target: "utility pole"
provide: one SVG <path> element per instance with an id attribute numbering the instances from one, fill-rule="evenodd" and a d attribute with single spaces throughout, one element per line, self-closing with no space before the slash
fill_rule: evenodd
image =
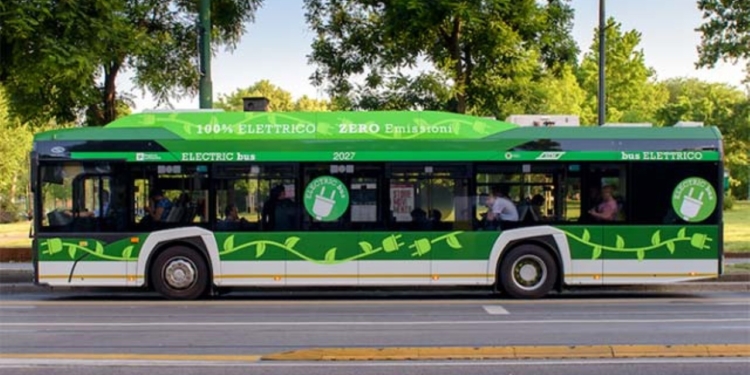
<path id="1" fill-rule="evenodd" d="M 605 73 L 605 50 L 606 52 L 605 43 L 606 28 L 605 5 L 605 0 L 599 0 L 599 75 L 598 98 L 598 122 L 600 127 L 606 123 L 606 96 Z"/>
<path id="2" fill-rule="evenodd" d="M 208 109 L 212 108 L 212 96 L 211 65 L 211 41 L 210 37 L 211 33 L 211 0 L 200 0 L 199 16 L 200 48 L 200 70 L 199 103 L 201 109 Z"/>

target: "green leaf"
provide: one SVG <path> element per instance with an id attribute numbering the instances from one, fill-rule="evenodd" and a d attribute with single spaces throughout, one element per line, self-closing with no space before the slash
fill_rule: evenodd
<path id="1" fill-rule="evenodd" d="M 261 257 L 265 252 L 266 248 L 266 243 L 264 242 L 259 242 L 256 247 L 256 259 Z"/>
<path id="2" fill-rule="evenodd" d="M 673 242 L 668 242 L 667 245 L 667 247 L 670 253 L 673 254 L 674 254 L 675 248 L 675 246 Z"/>
<path id="3" fill-rule="evenodd" d="M 601 256 L 602 252 L 602 250 L 601 246 L 595 246 L 593 250 L 592 256 L 592 260 L 596 260 L 597 259 Z"/>
<path id="4" fill-rule="evenodd" d="M 617 249 L 624 249 L 625 247 L 625 242 L 623 238 L 619 235 L 617 235 L 616 246 Z"/>
<path id="5" fill-rule="evenodd" d="M 362 241 L 358 243 L 360 247 L 361 247 L 364 253 L 369 253 L 373 251 L 373 247 L 369 242 L 365 241 Z"/>
<path id="6" fill-rule="evenodd" d="M 298 237 L 293 236 L 288 238 L 287 238 L 284 243 L 287 248 L 292 249 L 300 240 L 300 238 Z"/>
<path id="7" fill-rule="evenodd" d="M 76 247 L 70 244 L 66 244 L 66 245 L 68 248 L 68 252 L 69 256 L 71 259 L 75 259 L 76 251 Z"/>
<path id="8" fill-rule="evenodd" d="M 224 252 L 229 252 L 233 250 L 234 248 L 234 241 L 235 235 L 231 235 L 227 237 L 224 242 L 223 247 Z"/>
<path id="9" fill-rule="evenodd" d="M 102 243 L 97 241 L 96 244 L 95 249 L 95 253 L 98 254 L 103 254 L 104 252 L 104 247 Z"/>
<path id="10" fill-rule="evenodd" d="M 585 242 L 588 242 L 590 239 L 590 231 L 589 233 L 588 229 L 584 229 L 582 236 L 582 240 Z"/>
<path id="11" fill-rule="evenodd" d="M 327 263 L 331 263 L 335 262 L 336 252 L 336 248 L 332 248 L 328 250 L 325 255 L 325 262 Z"/>
<path id="12" fill-rule="evenodd" d="M 680 238 L 681 239 L 686 237 L 686 228 L 684 227 L 680 229 L 677 235 L 679 239 Z"/>
<path id="13" fill-rule="evenodd" d="M 661 242 L 660 234 L 660 230 L 657 230 L 652 236 L 651 241 L 652 245 L 656 246 L 657 245 Z"/>
<path id="14" fill-rule="evenodd" d="M 461 243 L 455 235 L 450 235 L 446 240 L 447 243 L 451 248 L 456 249 L 461 249 L 462 247 Z"/>
<path id="15" fill-rule="evenodd" d="M 642 250 L 638 250 L 637 253 L 638 260 L 641 261 L 645 258 L 645 251 L 641 249 Z"/>
<path id="16" fill-rule="evenodd" d="M 124 248 L 122 252 L 122 258 L 126 259 L 130 259 L 134 246 L 131 245 Z"/>

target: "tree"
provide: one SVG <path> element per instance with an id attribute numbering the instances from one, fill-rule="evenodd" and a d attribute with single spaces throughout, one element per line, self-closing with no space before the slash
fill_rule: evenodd
<path id="1" fill-rule="evenodd" d="M 750 180 L 750 171 L 747 166 L 750 161 L 750 98 L 747 94 L 736 88 L 724 83 L 712 83 L 701 81 L 697 79 L 675 78 L 662 82 L 669 93 L 669 101 L 657 113 L 656 122 L 665 125 L 671 125 L 679 121 L 701 121 L 707 125 L 716 126 L 721 130 L 724 144 L 725 166 L 730 171 L 732 184 L 732 194 L 737 197 L 746 197 Z"/>
<path id="2" fill-rule="evenodd" d="M 294 102 L 291 93 L 273 84 L 267 80 L 261 80 L 246 88 L 238 89 L 231 93 L 226 95 L 220 95 L 218 100 L 213 106 L 229 111 L 243 111 L 243 98 L 248 97 L 266 97 L 269 101 L 269 111 L 276 111 L 280 112 L 289 111 L 324 111 L 329 110 L 329 104 L 325 101 L 318 100 L 305 96 Z"/>
<path id="3" fill-rule="evenodd" d="M 555 70 L 560 64 L 573 63 L 578 50 L 571 36 L 573 12 L 565 0 L 549 0 L 542 6 L 534 0 L 433 0 L 429 5 L 411 0 L 305 0 L 307 21 L 317 35 L 309 59 L 318 67 L 312 79 L 315 86 L 324 86 L 336 103 L 355 103 L 349 96 L 356 96 L 355 89 L 365 92 L 360 96 L 370 97 L 386 84 L 404 85 L 400 77 L 404 69 L 414 67 L 421 59 L 430 64 L 450 81 L 452 111 L 461 113 L 490 114 L 501 116 L 509 111 L 509 98 L 523 98 L 546 69 Z M 357 89 L 351 82 L 351 78 L 364 74 L 365 85 Z"/>
<path id="4" fill-rule="evenodd" d="M 636 30 L 623 32 L 621 25 L 612 18 L 608 18 L 605 31 L 606 49 L 605 71 L 606 77 L 606 114 L 607 122 L 651 122 L 656 112 L 667 100 L 668 95 L 663 86 L 657 84 L 654 70 L 646 66 L 644 52 L 638 48 L 641 41 L 641 33 Z M 579 79 L 581 86 L 587 93 L 583 122 L 588 123 L 595 123 L 594 116 L 597 112 L 599 41 L 595 36 L 589 52 L 584 55 L 579 74 Z M 598 27 L 594 34 L 598 35 Z"/>
<path id="5" fill-rule="evenodd" d="M 713 68 L 719 60 L 736 62 L 740 60 L 747 60 L 745 82 L 750 82 L 750 2 L 741 0 L 729 1 L 725 0 L 697 0 L 698 9 L 703 13 L 704 23 L 697 29 L 702 35 L 701 42 L 698 48 L 699 59 L 696 64 L 697 69 L 704 67 Z"/>
<path id="6" fill-rule="evenodd" d="M 200 29 L 197 21 L 199 0 L 89 0 L 73 1 L 51 0 L 16 0 L 2 5 L 0 16 L 0 57 L 0 82 L 4 83 L 9 97 L 11 113 L 24 121 L 46 121 L 51 117 L 63 122 L 82 121 L 90 125 L 103 125 L 117 118 L 118 108 L 129 99 L 117 93 L 116 84 L 119 73 L 133 69 L 135 86 L 154 95 L 159 104 L 169 103 L 171 99 L 196 94 L 199 82 L 197 41 Z M 233 48 L 244 33 L 244 24 L 252 20 L 263 0 L 212 0 L 212 39 L 214 52 L 220 47 Z"/>

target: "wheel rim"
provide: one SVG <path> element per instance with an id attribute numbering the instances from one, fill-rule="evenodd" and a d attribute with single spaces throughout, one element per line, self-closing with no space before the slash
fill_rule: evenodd
<path id="1" fill-rule="evenodd" d="M 542 259 L 534 255 L 523 255 L 513 263 L 512 271 L 513 275 L 512 279 L 514 283 L 518 288 L 529 291 L 537 289 L 545 283 L 548 273 L 547 267 Z"/>
<path id="2" fill-rule="evenodd" d="M 194 285 L 197 281 L 197 267 L 191 260 L 183 257 L 177 257 L 169 260 L 164 266 L 163 271 L 164 280 L 168 286 L 174 289 L 185 289 Z"/>

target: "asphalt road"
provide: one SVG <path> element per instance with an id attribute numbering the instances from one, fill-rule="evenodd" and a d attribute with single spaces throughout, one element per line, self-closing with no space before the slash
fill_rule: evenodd
<path id="1" fill-rule="evenodd" d="M 16 366 L 54 364 L 58 374 L 98 373 L 96 368 L 86 366 L 107 361 L 73 362 L 70 367 L 59 367 L 60 360 L 11 359 L 8 355 L 33 353 L 64 354 L 76 358 L 91 354 L 132 355 L 146 354 L 185 355 L 259 355 L 289 350 L 320 347 L 558 345 L 668 344 L 750 344 L 750 295 L 746 293 L 664 294 L 633 294 L 591 295 L 583 293 L 535 301 L 518 301 L 489 298 L 479 295 L 449 298 L 445 296 L 407 296 L 391 297 L 359 295 L 329 297 L 276 295 L 272 296 L 240 295 L 208 301 L 186 302 L 165 301 L 145 295 L 128 296 L 114 299 L 108 295 L 11 295 L 0 298 L 0 356 L 0 374 L 41 374 L 44 368 L 20 368 Z M 463 373 L 530 373 L 587 374 L 622 371 L 635 374 L 746 373 L 750 366 L 748 359 L 707 359 L 688 365 L 685 359 L 665 359 L 661 362 L 584 361 L 562 362 L 469 362 L 458 370 Z M 337 364 L 318 363 L 311 365 L 260 362 L 242 364 L 252 367 L 255 374 L 276 373 L 334 374 L 343 373 L 455 373 L 458 362 L 452 362 L 442 371 L 437 364 L 424 362 Z M 201 373 L 247 373 L 247 368 L 213 363 L 210 368 L 188 367 L 180 374 Z M 108 367 L 110 374 L 143 373 L 146 367 Z M 150 373 L 160 374 L 171 367 L 149 368 Z"/>
<path id="2" fill-rule="evenodd" d="M 533 361 L 519 362 L 503 361 L 428 363 L 312 363 L 262 363 L 246 365 L 224 365 L 220 367 L 195 365 L 190 366 L 169 364 L 157 366 L 150 365 L 120 366 L 103 363 L 83 366 L 51 364 L 47 365 L 4 365 L 0 360 L 0 375 L 97 375 L 105 373 L 109 375 L 139 375 L 143 374 L 162 375 L 168 374 L 195 375 L 217 374 L 226 375 L 269 375 L 273 374 L 296 375 L 346 375 L 350 374 L 365 375 L 399 374 L 422 375 L 452 375 L 456 374 L 477 375 L 586 375 L 617 374 L 640 375 L 704 375 L 708 374 L 727 375 L 746 375 L 750 366 L 749 359 L 709 358 L 707 359 L 664 359 L 609 361 Z"/>

